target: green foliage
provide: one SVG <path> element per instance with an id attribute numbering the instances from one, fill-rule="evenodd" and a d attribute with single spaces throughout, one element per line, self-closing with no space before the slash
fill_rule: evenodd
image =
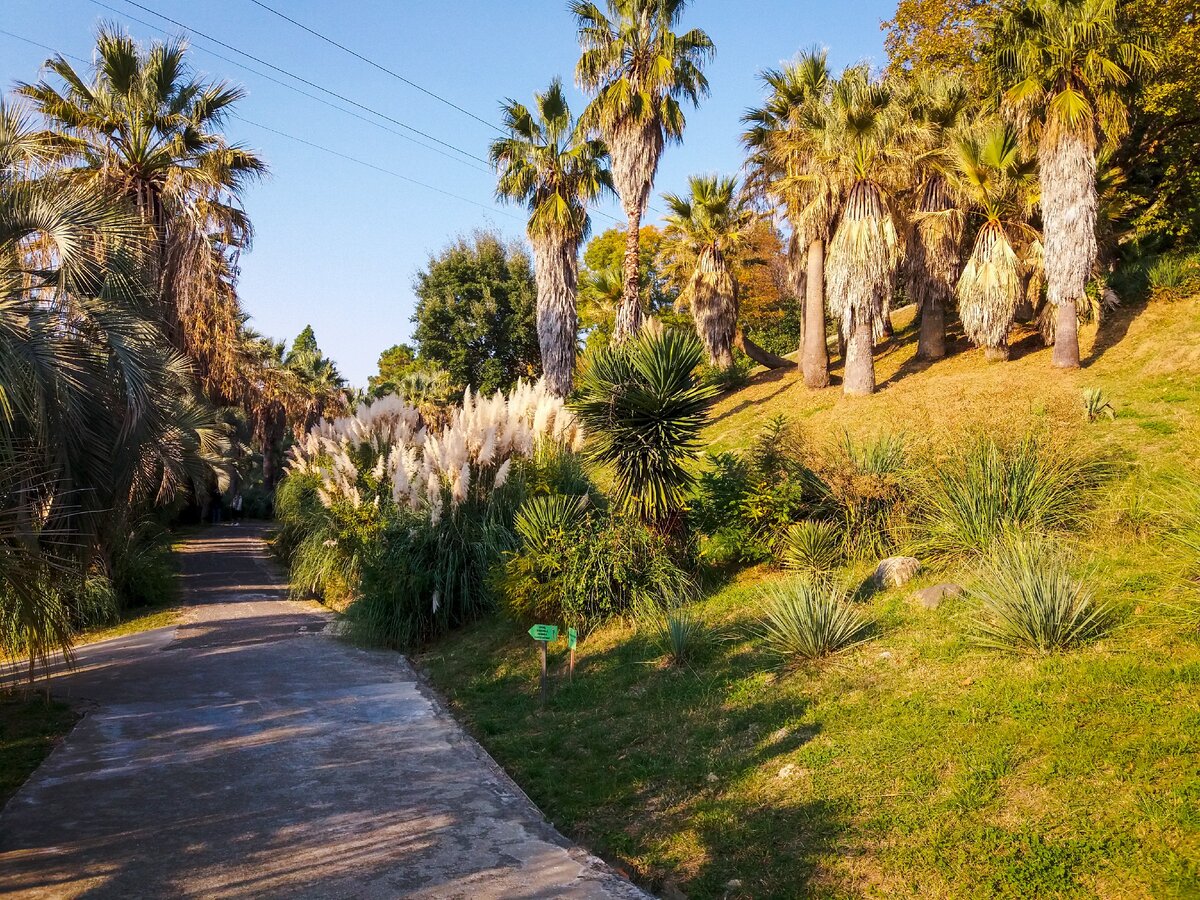
<path id="1" fill-rule="evenodd" d="M 656 647 L 669 665 L 677 667 L 687 666 L 696 661 L 712 644 L 713 634 L 706 622 L 687 607 L 679 607 L 664 613 L 653 619 L 652 638 Z"/>
<path id="2" fill-rule="evenodd" d="M 1002 650 L 1042 653 L 1069 649 L 1104 635 L 1112 625 L 1112 612 L 1105 604 L 1096 604 L 1081 581 L 1071 575 L 1065 559 L 1042 539 L 1019 538 L 1005 544 L 987 560 L 970 595 L 978 605 L 973 624 L 974 638 L 981 646 Z"/>
<path id="3" fill-rule="evenodd" d="M 668 529 L 677 521 L 695 477 L 687 466 L 701 445 L 701 431 L 709 420 L 709 410 L 716 395 L 715 389 L 700 382 L 695 373 L 703 358 L 703 349 L 698 339 L 669 330 L 657 335 L 645 330 L 638 338 L 620 347 L 605 347 L 588 359 L 571 407 L 591 438 L 588 453 L 594 461 L 615 467 L 615 501 L 623 511 Z"/>
<path id="4" fill-rule="evenodd" d="M 875 559 L 887 555 L 901 543 L 912 495 L 905 442 L 899 436 L 884 434 L 857 444 L 847 433 L 820 470 L 845 536 L 847 556 Z"/>
<path id="5" fill-rule="evenodd" d="M 832 571 L 842 562 L 845 538 L 840 528 L 831 522 L 809 520 L 800 522 L 790 527 L 783 537 L 780 556 L 784 568 L 814 575 L 826 574 Z"/>
<path id="6" fill-rule="evenodd" d="M 1147 283 L 1154 297 L 1165 299 L 1177 299 L 1193 292 L 1200 287 L 1200 254 L 1186 254 L 1178 253 L 1159 256 L 1146 270 Z"/>
<path id="7" fill-rule="evenodd" d="M 1088 388 L 1083 391 L 1082 399 L 1085 418 L 1088 423 L 1093 423 L 1101 418 L 1116 419 L 1116 410 L 1103 391 L 1097 388 Z"/>
<path id="8" fill-rule="evenodd" d="M 668 540 L 632 516 L 588 512 L 585 497 L 538 496 L 525 501 L 516 518 L 515 528 L 520 537 L 520 546 L 510 554 L 498 581 L 507 611 L 516 618 L 528 621 L 557 622 L 588 629 L 612 618 L 654 615 L 694 595 L 694 583 L 679 563 Z"/>
<path id="9" fill-rule="evenodd" d="M 155 520 L 147 519 L 135 526 L 129 533 L 119 537 L 113 549 L 110 573 L 111 585 L 121 609 L 143 606 L 160 605 L 177 598 L 179 590 L 178 577 L 172 556 L 169 536 Z"/>
<path id="10" fill-rule="evenodd" d="M 739 350 L 734 350 L 733 355 L 733 363 L 729 367 L 723 368 L 712 365 L 707 362 L 703 363 L 700 369 L 701 380 L 723 394 L 732 392 L 746 386 L 750 380 L 750 376 L 755 366 L 752 360 Z"/>
<path id="11" fill-rule="evenodd" d="M 432 258 L 416 278 L 415 291 L 417 298 L 414 337 L 420 359 L 430 366 L 445 370 L 458 388 L 469 386 L 484 394 L 511 388 L 518 378 L 535 375 L 540 360 L 535 318 L 536 290 L 531 260 L 523 249 L 506 243 L 496 234 L 477 232 L 470 237 L 457 239 Z"/>
<path id="12" fill-rule="evenodd" d="M 937 464 L 921 497 L 917 542 L 919 553 L 936 559 L 971 553 L 985 553 L 1011 533 L 1063 531 L 1078 525 L 1097 497 L 1097 491 L 1110 472 L 1110 464 L 1067 447 L 1050 445 L 1029 436 L 1008 445 L 989 437 L 979 437 L 959 455 Z"/>
<path id="13" fill-rule="evenodd" d="M 771 589 L 768 594 L 769 604 L 760 624 L 760 639 L 765 649 L 787 666 L 814 661 L 845 651 L 868 640 L 871 624 L 851 603 L 845 590 L 823 579 L 798 578 Z"/>
<path id="14" fill-rule="evenodd" d="M 417 359 L 416 350 L 409 345 L 401 343 L 384 350 L 379 356 L 377 374 L 369 376 L 367 390 L 372 396 L 380 397 L 399 392 L 400 386 L 407 376 L 421 368 L 421 364 Z"/>

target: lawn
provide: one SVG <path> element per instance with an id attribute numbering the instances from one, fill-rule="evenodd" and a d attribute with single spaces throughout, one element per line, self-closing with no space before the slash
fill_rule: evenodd
<path id="1" fill-rule="evenodd" d="M 1085 330 L 1085 369 L 1055 374 L 1032 338 L 1020 344 L 1011 363 L 987 365 L 978 353 L 958 354 L 929 368 L 915 362 L 910 313 L 896 316 L 901 329 L 879 362 L 880 393 L 848 401 L 836 389 L 809 393 L 793 373 L 764 375 L 719 403 L 709 435 L 715 449 L 742 448 L 769 416 L 785 412 L 816 442 L 885 431 L 903 432 L 921 454 L 935 454 L 970 432 L 1054 432 L 1115 461 L 1120 468 L 1086 533 L 1075 535 L 1097 599 L 1112 604 L 1121 626 L 1082 650 L 1040 658 L 979 650 L 968 638 L 969 600 L 949 600 L 929 611 L 911 600 L 912 588 L 950 579 L 969 585 L 974 571 L 969 562 L 922 574 L 914 585 L 874 594 L 861 603 L 875 623 L 873 639 L 830 663 L 782 672 L 753 637 L 764 586 L 781 575 L 761 567 L 712 586 L 698 608 L 718 639 L 706 656 L 682 671 L 664 667 L 645 632 L 618 622 L 582 641 L 573 683 L 564 678 L 565 643 L 551 651 L 554 689 L 545 709 L 538 708 L 536 647 L 520 626 L 492 618 L 441 641 L 419 659 L 432 680 L 477 737 L 561 829 L 653 889 L 694 897 L 1196 897 L 1200 890 L 1200 633 L 1173 610 L 1186 600 L 1177 577 L 1189 560 L 1161 535 L 1176 502 L 1175 477 L 1196 477 L 1200 408 L 1200 306 L 1158 303 L 1123 312 L 1100 332 Z M 1101 387 L 1118 410 L 1115 422 L 1082 423 L 1081 391 Z M 869 560 L 846 574 L 858 578 L 870 570 Z"/>
<path id="2" fill-rule="evenodd" d="M 80 716 L 68 704 L 33 693 L 25 694 L 16 692 L 11 694 L 0 693 L 0 807 L 12 796 L 49 753 L 60 739 L 70 731 Z"/>

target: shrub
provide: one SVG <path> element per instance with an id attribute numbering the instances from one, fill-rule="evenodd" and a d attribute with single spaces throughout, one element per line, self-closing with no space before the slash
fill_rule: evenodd
<path id="1" fill-rule="evenodd" d="M 1163 254 L 1147 269 L 1147 281 L 1153 295 L 1172 299 L 1179 297 L 1196 287 L 1200 287 L 1200 254 Z"/>
<path id="2" fill-rule="evenodd" d="M 761 623 L 761 639 L 768 652 L 780 658 L 785 666 L 802 661 L 812 661 L 844 651 L 865 641 L 872 625 L 849 601 L 846 591 L 823 579 L 813 578 L 800 578 L 772 590 L 770 604 Z"/>
<path id="3" fill-rule="evenodd" d="M 844 539 L 840 528 L 833 523 L 809 520 L 798 523 L 788 530 L 782 543 L 781 559 L 784 568 L 817 575 L 830 572 L 840 564 L 843 556 Z"/>
<path id="4" fill-rule="evenodd" d="M 1101 389 L 1090 388 L 1083 391 L 1083 405 L 1085 418 L 1088 423 L 1093 423 L 1103 417 L 1113 420 L 1116 416 L 1116 409 Z"/>
<path id="5" fill-rule="evenodd" d="M 1108 474 L 1108 466 L 1101 461 L 1027 437 L 1007 446 L 987 436 L 973 441 L 962 455 L 938 464 L 924 492 L 919 523 L 918 549 L 927 556 L 944 558 L 961 554 L 987 552 L 996 542 L 1015 532 L 1047 532 L 1076 526 L 1096 498 L 1098 488 Z"/>
<path id="6" fill-rule="evenodd" d="M 1081 581 L 1072 577 L 1063 558 L 1041 539 L 1019 538 L 1004 545 L 986 564 L 970 595 L 979 606 L 971 626 L 977 643 L 987 648 L 1044 653 L 1072 648 L 1104 634 L 1110 626 L 1111 616 L 1108 607 L 1094 603 Z"/>
<path id="7" fill-rule="evenodd" d="M 887 555 L 900 543 L 900 534 L 905 524 L 911 492 L 908 482 L 906 468 L 907 453 L 903 439 L 897 436 L 884 434 L 863 443 L 856 443 L 847 433 L 820 471 L 842 525 L 847 556 L 878 557 Z"/>
<path id="8" fill-rule="evenodd" d="M 728 393 L 746 386 L 750 381 L 750 377 L 755 365 L 741 350 L 735 349 L 733 355 L 733 364 L 727 368 L 716 367 L 706 362 L 700 366 L 700 378 L 703 383 L 714 388 L 721 393 Z"/>
<path id="9" fill-rule="evenodd" d="M 588 433 L 590 458 L 615 470 L 615 499 L 622 512 L 635 515 L 665 530 L 673 530 L 695 478 L 688 467 L 701 445 L 701 434 L 717 391 L 699 380 L 695 372 L 705 353 L 696 336 L 668 330 L 658 335 L 646 329 L 637 339 L 618 347 L 604 347 L 587 360 L 572 407 Z"/>
<path id="10" fill-rule="evenodd" d="M 114 540 L 109 578 L 116 598 L 120 607 L 133 607 L 166 603 L 178 595 L 178 576 L 173 563 L 169 536 L 155 520 L 147 519 L 135 525 L 129 532 Z"/>
<path id="11" fill-rule="evenodd" d="M 506 608 L 516 618 L 589 628 L 614 617 L 653 615 L 694 595 L 694 583 L 675 558 L 675 551 L 664 536 L 632 516 L 585 510 L 581 498 L 544 497 L 527 500 L 516 517 L 520 545 L 509 555 L 498 583 Z"/>
<path id="12" fill-rule="evenodd" d="M 668 664 L 678 667 L 689 665 L 708 648 L 712 641 L 712 633 L 704 621 L 685 607 L 680 607 L 655 617 L 653 635 L 654 644 Z"/>

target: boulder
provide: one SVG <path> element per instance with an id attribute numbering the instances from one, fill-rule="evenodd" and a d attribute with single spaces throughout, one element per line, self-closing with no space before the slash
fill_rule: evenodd
<path id="1" fill-rule="evenodd" d="M 914 592 L 913 597 L 921 607 L 931 610 L 937 609 L 945 598 L 956 598 L 963 594 L 962 586 L 952 583 L 940 583 Z"/>
<path id="2" fill-rule="evenodd" d="M 891 557 L 880 561 L 872 578 L 877 589 L 883 589 L 902 586 L 911 580 L 920 570 L 920 561 L 913 557 Z"/>

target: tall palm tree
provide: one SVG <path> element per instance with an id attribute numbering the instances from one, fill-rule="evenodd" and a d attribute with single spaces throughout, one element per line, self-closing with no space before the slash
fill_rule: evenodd
<path id="1" fill-rule="evenodd" d="M 818 152 L 825 144 L 832 82 L 824 49 L 806 52 L 783 69 L 765 71 L 760 76 L 769 92 L 764 106 L 748 111 L 742 119 L 749 126 L 742 139 L 750 154 L 751 185 L 766 191 L 782 204 L 792 230 L 792 246 L 789 255 L 793 284 L 803 284 L 804 310 L 802 369 L 806 386 L 819 389 L 829 385 L 825 305 L 825 253 L 840 199 Z"/>
<path id="2" fill-rule="evenodd" d="M 908 297 L 917 303 L 920 320 L 917 357 L 931 361 L 945 356 L 945 322 L 947 310 L 954 302 L 954 291 L 959 278 L 963 224 L 963 212 L 946 174 L 952 168 L 953 137 L 963 126 L 971 105 L 971 95 L 957 74 L 916 78 L 907 98 L 907 105 L 914 127 L 914 184 L 911 234 L 903 264 L 903 274 Z"/>
<path id="3" fill-rule="evenodd" d="M 173 38 L 141 49 L 130 36 L 103 25 L 98 34 L 93 72 L 81 75 L 62 55 L 48 60 L 44 66 L 62 82 L 57 87 L 44 80 L 18 86 L 18 93 L 28 97 L 50 126 L 44 140 L 73 181 L 117 194 L 133 204 L 152 236 L 160 318 L 173 344 L 200 364 L 200 374 L 211 393 L 232 394 L 243 374 L 235 367 L 239 308 L 232 287 L 233 256 L 250 242 L 251 226 L 238 202 L 245 184 L 265 173 L 265 164 L 250 150 L 228 142 L 221 132 L 226 117 L 245 92 L 226 83 L 202 80 L 189 69 L 186 41 Z"/>
<path id="4" fill-rule="evenodd" d="M 640 227 L 665 142 L 682 138 L 686 120 L 679 101 L 688 100 L 696 107 L 709 90 L 702 69 L 715 53 L 711 39 L 699 28 L 680 34 L 675 33 L 688 0 L 606 0 L 607 15 L 596 3 L 573 0 L 570 8 L 576 19 L 582 52 L 576 68 L 576 80 L 581 88 L 596 95 L 582 117 L 586 126 L 601 133 L 611 154 L 613 179 L 628 220 L 624 261 L 624 291 L 615 326 L 614 340 L 620 343 L 639 331 L 641 323 L 638 268 Z"/>
<path id="5" fill-rule="evenodd" d="M 1024 293 L 1023 268 L 1036 235 L 1028 224 L 1035 199 L 1034 164 L 1023 157 L 1017 134 L 1010 125 L 992 124 L 957 138 L 955 149 L 955 171 L 950 175 L 956 193 L 965 198 L 972 216 L 981 219 L 972 252 L 964 266 L 956 290 L 960 315 L 967 337 L 977 346 L 983 347 L 988 360 L 1006 360 L 1009 355 L 1008 335 Z"/>
<path id="6" fill-rule="evenodd" d="M 591 227 L 586 207 L 612 186 L 607 150 L 602 141 L 591 139 L 572 117 L 560 80 L 555 78 L 546 93 L 536 94 L 534 112 L 512 99 L 504 105 L 502 115 L 507 135 L 492 142 L 489 156 L 499 171 L 497 197 L 526 204 L 530 213 L 527 232 L 534 250 L 537 291 L 537 328 L 544 376 L 551 391 L 564 398 L 571 392 L 578 337 L 577 292 L 579 246 Z"/>
<path id="7" fill-rule="evenodd" d="M 1020 0 L 1009 5 L 994 26 L 996 73 L 1005 103 L 1038 149 L 1047 295 L 1056 310 L 1053 366 L 1072 369 L 1079 366 L 1078 312 L 1097 257 L 1097 152 L 1103 143 L 1113 144 L 1127 131 L 1126 87 L 1139 73 L 1157 64 L 1147 38 L 1132 31 L 1124 3 L 1113 0 Z"/>
<path id="8" fill-rule="evenodd" d="M 736 177 L 692 176 L 689 180 L 690 195 L 663 194 L 663 198 L 669 210 L 665 233 L 668 268 L 682 284 L 680 301 L 690 306 L 697 333 L 703 342 L 711 364 L 725 370 L 733 364 L 732 351 L 736 337 L 738 314 L 738 286 L 732 270 L 730 256 L 737 248 L 753 216 L 744 197 L 739 196 Z"/>
<path id="9" fill-rule="evenodd" d="M 903 142 L 900 106 L 890 85 L 873 79 L 867 69 L 861 66 L 846 70 L 833 86 L 829 104 L 823 111 L 822 143 L 815 151 L 815 166 L 825 169 L 832 196 L 842 199 L 837 225 L 829 246 L 827 273 L 830 310 L 839 318 L 842 336 L 846 343 L 843 390 L 846 395 L 871 394 L 875 389 L 873 341 L 882 334 L 889 311 L 899 254 L 897 229 L 893 207 L 896 190 L 905 183 L 909 156 Z"/>

